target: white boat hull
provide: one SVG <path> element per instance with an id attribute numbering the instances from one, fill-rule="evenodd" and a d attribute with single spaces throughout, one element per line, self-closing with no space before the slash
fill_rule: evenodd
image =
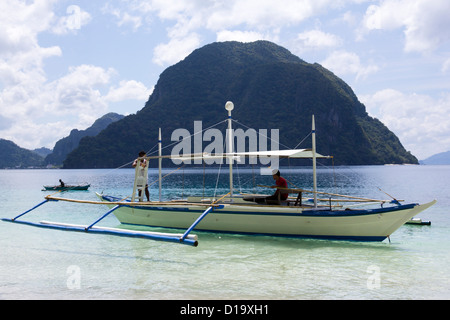
<path id="1" fill-rule="evenodd" d="M 342 210 L 338 211 L 308 210 L 298 207 L 286 207 L 255 205 L 240 205 L 226 204 L 220 208 L 216 208 L 210 213 L 196 226 L 195 230 L 217 232 L 302 237 L 368 241 L 382 241 L 417 214 L 433 205 L 436 201 L 422 205 L 414 204 L 367 210 Z M 157 206 L 123 206 L 113 212 L 119 221 L 124 224 L 140 225 L 180 229 L 188 229 L 204 211 L 208 207 L 193 204 L 183 205 L 158 204 Z M 114 199 L 107 197 L 102 197 L 103 201 L 114 201 Z"/>

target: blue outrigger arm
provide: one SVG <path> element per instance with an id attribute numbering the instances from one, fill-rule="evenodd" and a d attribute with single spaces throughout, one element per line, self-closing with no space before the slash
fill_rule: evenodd
<path id="1" fill-rule="evenodd" d="M 47 198 L 45 199 L 47 200 L 45 200 L 32 208 L 11 219 L 13 221 L 33 210 L 46 203 L 51 199 Z M 6 219 L 2 219 L 3 221 L 8 220 Z M 52 201 L 56 201 L 57 200 L 50 200 Z"/>
<path id="2" fill-rule="evenodd" d="M 127 204 L 118 204 L 104 214 L 92 224 L 88 226 L 41 221 L 40 223 L 18 220 L 16 220 L 33 210 L 50 201 L 55 201 L 64 200 L 59 198 L 57 199 L 46 196 L 46 200 L 42 202 L 30 209 L 11 219 L 3 218 L 1 220 L 8 222 L 23 224 L 37 227 L 54 229 L 66 231 L 106 234 L 118 236 L 143 238 L 152 240 L 179 243 L 194 246 L 198 246 L 197 236 L 189 235 L 189 234 L 205 216 L 213 210 L 213 206 L 212 206 L 205 210 L 202 214 L 186 231 L 183 235 L 179 234 L 173 234 L 145 231 L 137 231 L 114 228 L 100 227 L 96 227 L 95 224 L 96 224 L 118 208 Z"/>
<path id="3" fill-rule="evenodd" d="M 88 231 L 96 224 L 108 215 L 120 207 L 120 205 L 117 205 L 111 209 L 98 219 L 93 223 L 86 228 L 85 230 Z"/>
<path id="4" fill-rule="evenodd" d="M 211 206 L 203 212 L 201 216 L 199 216 L 195 222 L 191 225 L 183 235 L 180 240 L 180 242 L 186 241 L 185 240 L 186 238 L 189 234 L 197 225 L 203 218 L 213 210 L 213 207 Z"/>

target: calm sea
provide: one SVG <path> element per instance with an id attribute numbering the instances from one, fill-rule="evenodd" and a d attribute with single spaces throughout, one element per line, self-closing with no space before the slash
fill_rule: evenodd
<path id="1" fill-rule="evenodd" d="M 352 242 L 204 233 L 199 233 L 199 247 L 193 247 L 149 240 L 67 232 L 32 227 L 0 221 L 0 299 L 284 299 L 450 299 L 450 195 L 448 185 L 450 178 L 450 166 L 364 166 L 356 167 L 318 168 L 319 190 L 387 199 L 391 196 L 410 202 L 427 202 L 437 198 L 437 204 L 421 214 L 420 218 L 431 222 L 431 226 L 405 225 L 391 236 L 391 240 L 377 243 Z M 126 197 L 131 194 L 134 171 L 130 169 L 103 170 L 0 170 L 0 217 L 12 218 L 39 203 L 48 192 L 41 191 L 43 185 L 56 184 L 60 178 L 67 183 L 91 183 L 90 191 L 67 192 L 61 196 L 72 198 L 96 200 L 95 192 Z M 228 172 L 201 168 L 188 170 L 179 170 L 163 180 L 163 197 L 167 199 L 190 195 L 208 195 L 227 192 Z M 106 211 L 104 206 L 51 202 L 25 215 L 22 219 L 32 221 L 46 220 L 72 223 L 91 224 Z M 256 184 L 272 184 L 272 176 L 261 176 L 256 169 L 235 169 L 235 187 L 245 192 L 267 192 Z M 312 176 L 310 168 L 282 168 L 281 173 L 293 186 L 312 189 Z M 118 220 L 112 214 L 98 224 L 104 226 L 120 226 Z M 158 200 L 157 183 L 151 186 L 151 199 Z M 152 171 L 149 176 L 149 182 L 156 180 L 156 172 Z"/>

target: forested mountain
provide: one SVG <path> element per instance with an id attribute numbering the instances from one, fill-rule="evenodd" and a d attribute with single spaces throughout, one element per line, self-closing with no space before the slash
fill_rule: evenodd
<path id="1" fill-rule="evenodd" d="M 11 141 L 3 139 L 0 139 L 0 168 L 19 168 L 40 167 L 44 167 L 50 164 L 56 166 L 60 166 L 67 155 L 69 153 L 78 146 L 80 140 L 86 136 L 94 136 L 96 135 L 110 124 L 123 118 L 125 116 L 114 113 L 108 113 L 95 121 L 93 125 L 85 130 L 81 130 L 73 129 L 68 137 L 63 138 L 56 143 L 53 151 L 46 148 L 39 148 L 32 151 L 20 147 Z"/>
<path id="2" fill-rule="evenodd" d="M 44 158 L 51 153 L 52 153 L 52 150 L 49 149 L 45 147 L 40 147 L 42 148 L 38 148 L 33 150 L 31 150 L 35 153 L 39 155 Z"/>
<path id="3" fill-rule="evenodd" d="M 62 164 L 68 154 L 76 148 L 83 137 L 90 136 L 95 136 L 109 125 L 114 122 L 125 117 L 116 113 L 108 113 L 103 116 L 95 121 L 93 125 L 85 130 L 73 129 L 67 137 L 63 138 L 56 142 L 55 146 L 50 154 L 46 156 L 45 161 L 44 161 L 46 165 L 50 164 L 58 166 Z"/>
<path id="4" fill-rule="evenodd" d="M 43 161 L 43 157 L 34 152 L 30 150 L 25 149 L 18 146 L 13 142 L 5 139 L 0 139 L 0 169 L 9 168 L 19 168 L 38 167 L 42 165 Z"/>
<path id="5" fill-rule="evenodd" d="M 171 144 L 171 133 L 183 127 L 193 133 L 194 120 L 202 120 L 204 129 L 227 118 L 224 106 L 226 101 L 234 101 L 233 118 L 248 127 L 256 129 L 279 129 L 280 144 L 293 148 L 311 132 L 311 116 L 315 114 L 318 153 L 332 155 L 336 165 L 354 165 L 396 163 L 418 163 L 417 159 L 404 149 L 397 137 L 378 120 L 370 117 L 349 86 L 339 78 L 319 64 L 309 64 L 292 54 L 288 50 L 268 41 L 257 41 L 252 43 L 227 42 L 210 44 L 196 50 L 182 61 L 166 69 L 160 76 L 153 93 L 143 109 L 138 112 L 112 124 L 96 136 L 83 138 L 78 147 L 64 160 L 64 168 L 89 168 L 118 167 L 134 159 L 140 150 L 149 150 L 157 143 L 158 128 L 162 128 L 163 145 Z M 312 147 L 308 138 L 299 148 Z M 205 141 L 203 147 L 209 143 Z"/>

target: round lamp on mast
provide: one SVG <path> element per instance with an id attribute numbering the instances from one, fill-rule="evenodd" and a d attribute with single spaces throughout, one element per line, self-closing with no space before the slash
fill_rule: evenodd
<path id="1" fill-rule="evenodd" d="M 234 105 L 233 102 L 229 101 L 225 104 L 225 109 L 230 112 L 234 109 Z"/>

